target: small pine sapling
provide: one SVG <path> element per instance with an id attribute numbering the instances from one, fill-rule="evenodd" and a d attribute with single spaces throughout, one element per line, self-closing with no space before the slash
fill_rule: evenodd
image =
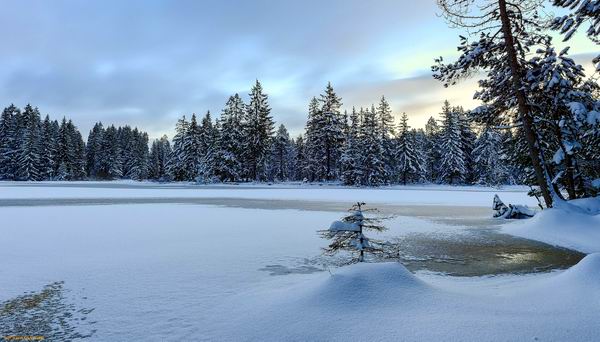
<path id="1" fill-rule="evenodd" d="M 374 208 L 364 209 L 365 203 L 361 202 L 356 202 L 348 211 L 351 213 L 347 216 L 343 217 L 341 221 L 334 221 L 327 230 L 318 231 L 321 237 L 332 240 L 328 247 L 324 248 L 325 255 L 333 255 L 340 251 L 345 251 L 350 252 L 353 256 L 349 263 L 363 262 L 365 253 L 369 253 L 373 255 L 384 253 L 384 244 L 383 242 L 367 238 L 363 233 L 366 230 L 381 232 L 388 228 L 380 224 L 381 219 L 363 216 L 365 212 L 372 212 L 378 210 Z"/>

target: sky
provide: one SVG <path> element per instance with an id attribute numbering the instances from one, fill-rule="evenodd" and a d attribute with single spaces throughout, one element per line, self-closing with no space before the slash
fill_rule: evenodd
<path id="1" fill-rule="evenodd" d="M 477 81 L 468 80 L 455 87 L 445 88 L 431 76 L 430 68 L 435 57 L 455 57 L 459 31 L 448 27 L 434 1 L 374 0 L 225 0 L 183 1 L 131 0 L 125 1 L 1 0 L 0 20 L 0 105 L 4 107 L 12 103 L 22 107 L 28 103 L 38 106 L 41 112 L 54 118 L 71 117 L 85 137 L 96 120 L 108 124 L 137 126 L 155 138 L 165 134 L 172 136 L 176 119 L 182 115 L 211 113 L 218 115 L 230 95 L 238 93 L 245 98 L 257 78 L 268 95 L 274 121 L 285 124 L 293 135 L 301 134 L 306 119 L 309 100 L 323 91 L 328 81 L 332 84 L 347 109 L 374 104 L 385 94 L 397 118 L 405 111 L 412 127 L 423 127 L 428 117 L 437 115 L 444 100 L 470 109 L 478 104 L 472 98 Z M 571 44 L 577 61 L 587 65 L 598 48 L 581 36 L 577 36 Z"/>

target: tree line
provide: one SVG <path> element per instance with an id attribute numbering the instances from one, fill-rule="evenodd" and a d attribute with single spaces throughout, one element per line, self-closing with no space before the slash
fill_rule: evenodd
<path id="1" fill-rule="evenodd" d="M 569 48 L 557 52 L 546 29 L 558 29 L 568 40 L 576 29 L 586 22 L 592 23 L 586 33 L 596 42 L 599 11 L 595 1 L 588 2 L 555 0 L 553 4 L 573 9 L 570 13 L 549 22 L 539 15 L 540 2 L 532 0 L 510 3 L 500 0 L 437 0 L 446 18 L 452 25 L 477 28 L 479 33 L 471 37 L 460 37 L 460 56 L 455 62 L 447 63 L 440 57 L 432 68 L 435 77 L 449 86 L 473 74 L 483 75 L 474 97 L 482 102 L 481 106 L 468 111 L 444 102 L 439 120 L 430 119 L 424 129 L 412 129 L 404 113 L 396 125 L 389 103 L 383 96 L 376 105 L 344 111 L 342 101 L 329 83 L 321 95 L 310 100 L 304 134 L 292 139 L 284 124 L 275 129 L 267 96 L 258 80 L 253 86 L 247 103 L 237 94 L 231 96 L 218 118 L 214 119 L 210 112 L 200 118 L 193 114 L 178 120 L 172 142 L 166 137 L 153 141 L 149 149 L 147 134 L 134 128 L 95 125 L 85 143 L 71 120 L 53 121 L 47 117 L 42 121 L 38 110 L 30 105 L 21 110 L 12 105 L 4 110 L 0 119 L 0 179 L 24 180 L 63 179 L 115 179 L 126 178 L 143 180 L 212 182 L 279 181 L 338 182 L 348 185 L 372 186 L 429 182 L 453 184 L 526 184 L 534 186 L 531 194 L 542 197 L 547 207 L 556 201 L 596 195 L 600 186 L 600 88 L 595 78 L 586 76 L 583 67 L 568 56 Z M 600 71 L 600 56 L 592 60 Z"/>
<path id="2" fill-rule="evenodd" d="M 0 118 L 0 178 L 7 180 L 32 180 L 129 179 L 138 180 L 210 182 L 286 181 L 335 182 L 356 186 L 378 186 L 390 184 L 428 183 L 497 185 L 504 184 L 534 184 L 535 180 L 530 177 L 530 165 L 523 155 L 523 142 L 517 137 L 518 129 L 503 129 L 473 124 L 477 111 L 467 111 L 446 101 L 441 109 L 439 121 L 431 117 L 423 129 L 412 129 L 404 112 L 396 125 L 389 102 L 382 96 L 377 105 L 342 112 L 342 100 L 329 83 L 321 96 L 312 98 L 308 107 L 308 117 L 304 134 L 292 139 L 285 126 L 280 124 L 276 131 L 267 97 L 258 81 L 253 87 L 247 104 L 238 94 L 230 96 L 218 118 L 214 119 L 209 111 L 201 118 L 193 114 L 188 120 L 185 115 L 177 121 L 172 142 L 165 135 L 149 144 L 147 133 L 131 127 L 104 126 L 99 122 L 94 125 L 84 143 L 80 133 L 70 120 L 63 119 L 61 123 L 48 117 L 41 121 L 39 109 L 29 105 L 22 110 L 12 105 L 4 109 Z"/>

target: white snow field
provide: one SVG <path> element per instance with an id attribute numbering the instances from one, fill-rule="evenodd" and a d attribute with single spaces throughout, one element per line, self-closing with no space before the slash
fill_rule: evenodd
<path id="1" fill-rule="evenodd" d="M 596 341 L 600 335 L 600 254 L 590 254 L 569 270 L 535 274 L 474 277 L 453 277 L 427 272 L 412 273 L 398 263 L 362 264 L 322 271 L 319 256 L 327 242 L 318 237 L 315 230 L 327 228 L 343 212 L 287 209 L 271 210 L 267 207 L 277 202 L 265 202 L 258 208 L 183 203 L 121 204 L 53 205 L 51 199 L 106 198 L 208 198 L 302 200 L 324 204 L 330 201 L 349 203 L 357 200 L 398 205 L 456 206 L 456 221 L 468 211 L 489 207 L 495 192 L 506 202 L 534 205 L 524 188 L 495 189 L 458 187 L 399 187 L 379 189 L 347 189 L 338 187 L 256 186 L 178 186 L 117 182 L 97 183 L 0 183 L 0 303 L 29 291 L 38 291 L 51 282 L 64 281 L 66 299 L 78 307 L 95 309 L 76 327 L 84 333 L 94 328 L 90 341 L 532 341 Z M 388 222 L 390 235 L 418 233 L 464 234 L 464 227 L 421 217 L 399 216 Z M 558 221 L 547 215 L 529 220 L 530 226 L 519 229 L 520 233 L 532 231 L 538 221 Z M 50 199 L 41 206 L 27 202 L 42 198 Z M 572 247 L 577 248 L 586 241 L 581 237 Z M 574 222 L 595 224 L 597 216 L 591 216 L 590 221 Z M 570 242 L 552 241 L 558 245 Z M 591 227 L 578 229 L 589 232 Z"/>
<path id="2" fill-rule="evenodd" d="M 454 187 L 445 185 L 401 186 L 394 186 L 378 188 L 359 188 L 323 185 L 293 184 L 283 184 L 268 186 L 263 184 L 235 185 L 197 185 L 161 184 L 146 182 L 116 181 L 118 182 L 0 182 L 0 199 L 94 198 L 231 198 L 283 200 L 335 201 L 351 202 L 360 200 L 369 203 L 444 205 L 491 207 L 493 196 L 497 192 L 505 203 L 522 204 L 537 206 L 536 200 L 526 195 L 527 188 L 518 186 L 506 187 L 499 189 L 471 186 Z"/>

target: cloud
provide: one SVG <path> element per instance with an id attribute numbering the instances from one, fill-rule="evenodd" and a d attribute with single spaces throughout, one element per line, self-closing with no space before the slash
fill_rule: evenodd
<path id="1" fill-rule="evenodd" d="M 284 122 L 294 136 L 303 130 L 309 98 L 322 92 L 330 80 L 344 100 L 345 107 L 370 105 L 385 94 L 397 115 L 406 110 L 413 126 L 420 127 L 430 115 L 437 113 L 444 98 L 467 107 L 472 103 L 473 81 L 447 90 L 431 78 L 428 69 L 435 56 L 452 54 L 455 49 L 457 32 L 447 29 L 445 22 L 436 16 L 435 2 L 386 0 L 367 2 L 360 0 L 299 1 L 243 0 L 170 1 L 148 0 L 83 2 L 75 0 L 24 0 L 4 3 L 0 18 L 3 43 L 0 47 L 0 104 L 14 103 L 21 106 L 29 102 L 55 117 L 66 115 L 73 118 L 85 135 L 95 122 L 135 125 L 150 132 L 153 138 L 167 132 L 171 137 L 176 118 L 184 114 L 212 112 L 218 114 L 230 94 L 239 93 L 245 98 L 255 79 L 260 79 L 269 97 L 275 121 Z M 587 46 L 585 41 L 578 41 L 579 46 Z"/>

